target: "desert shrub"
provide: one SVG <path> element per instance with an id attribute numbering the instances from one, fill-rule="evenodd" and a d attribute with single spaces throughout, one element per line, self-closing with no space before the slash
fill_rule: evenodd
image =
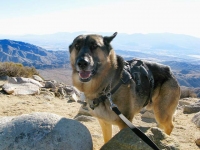
<path id="1" fill-rule="evenodd" d="M 32 77 L 32 75 L 39 75 L 39 74 L 35 68 L 33 67 L 27 67 L 22 65 L 24 64 L 9 62 L 1 62 L 0 65 L 0 76 L 4 76 L 17 77 Z"/>
<path id="2" fill-rule="evenodd" d="M 196 94 L 199 99 L 200 97 L 200 88 L 195 88 L 194 91 Z"/>
<path id="3" fill-rule="evenodd" d="M 183 87 L 182 85 L 181 90 L 181 94 L 180 98 L 185 98 L 189 97 L 196 98 L 197 96 L 197 95 L 194 91 L 194 90 L 187 87 Z"/>

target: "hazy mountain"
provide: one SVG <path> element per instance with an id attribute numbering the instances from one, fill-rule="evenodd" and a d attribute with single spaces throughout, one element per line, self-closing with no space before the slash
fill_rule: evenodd
<path id="1" fill-rule="evenodd" d="M 21 63 L 27 66 L 34 66 L 37 68 L 55 67 L 62 66 L 68 61 L 68 55 L 66 51 L 56 51 L 58 52 L 52 51 L 48 51 L 42 48 L 31 44 L 18 41 L 16 41 L 4 39 L 5 40 L 0 40 L 0 61 L 3 62 L 7 61 L 7 62 L 11 61 L 12 62 Z"/>
<path id="2" fill-rule="evenodd" d="M 171 67 L 175 75 L 181 86 L 191 87 L 198 88 L 200 87 L 200 65 L 196 64 L 192 64 L 189 62 L 185 62 L 169 61 L 165 61 L 167 62 L 162 62 L 162 63 Z"/>
<path id="3" fill-rule="evenodd" d="M 162 33 L 152 34 L 129 34 L 119 33 L 116 37 L 112 42 L 114 49 L 119 51 L 122 56 L 128 57 L 138 57 L 133 55 L 135 53 L 140 54 L 138 53 L 144 54 L 147 56 L 152 56 L 156 59 L 167 61 L 173 60 L 180 61 L 189 61 L 196 64 L 196 63 L 200 64 L 200 38 L 190 36 L 181 34 Z M 68 47 L 72 42 L 75 37 L 82 34 L 90 34 L 87 32 L 82 32 L 68 33 L 62 32 L 64 33 L 59 33 L 43 35 L 35 35 L 13 36 L 5 36 L 0 35 L 0 38 L 5 38 L 22 41 L 34 44 L 46 49 L 55 51 L 58 50 L 63 50 L 68 51 Z M 114 33 L 96 33 L 104 36 L 108 36 Z M 152 59 L 152 57 L 149 58 Z"/>
<path id="4" fill-rule="evenodd" d="M 78 32 L 74 33 L 59 33 L 43 35 L 24 35 L 20 36 L 8 35 L 0 35 L 0 39 L 10 39 L 15 40 L 22 41 L 36 45 L 46 49 L 47 50 L 51 50 L 55 51 L 60 50 L 68 50 L 68 46 L 71 44 L 73 39 L 77 36 L 81 34 L 81 33 Z"/>

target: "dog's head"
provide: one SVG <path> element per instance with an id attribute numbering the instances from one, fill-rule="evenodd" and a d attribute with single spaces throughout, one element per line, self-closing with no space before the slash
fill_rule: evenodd
<path id="1" fill-rule="evenodd" d="M 75 38 L 73 42 L 69 47 L 71 65 L 73 70 L 73 74 L 78 74 L 79 76 L 79 80 L 82 82 L 88 82 L 99 73 L 104 66 L 105 69 L 106 62 L 109 61 L 108 58 L 112 50 L 110 43 L 117 34 L 117 32 L 116 32 L 111 36 L 106 36 L 104 37 L 100 35 L 93 35 L 95 34 L 87 35 L 81 35 Z"/>

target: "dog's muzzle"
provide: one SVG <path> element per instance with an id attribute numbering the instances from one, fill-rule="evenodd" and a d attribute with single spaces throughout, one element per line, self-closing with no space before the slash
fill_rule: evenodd
<path id="1" fill-rule="evenodd" d="M 96 73 L 95 68 L 93 64 L 91 64 L 90 60 L 86 57 L 82 58 L 79 58 L 77 61 L 77 65 L 76 63 L 78 74 L 79 72 L 80 81 L 85 82 L 87 82 L 91 80 L 92 76 Z"/>

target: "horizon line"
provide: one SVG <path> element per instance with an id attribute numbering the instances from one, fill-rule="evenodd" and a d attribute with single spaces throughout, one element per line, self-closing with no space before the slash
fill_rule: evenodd
<path id="1" fill-rule="evenodd" d="M 34 33 L 20 34 L 0 34 L 0 36 L 20 36 L 18 37 L 23 36 L 42 36 L 47 35 L 62 34 L 74 34 L 78 33 L 83 34 L 105 34 L 110 33 L 108 34 L 112 33 L 111 34 L 115 32 L 116 31 L 111 32 L 111 31 L 104 32 L 98 31 L 100 32 L 92 31 L 76 31 L 72 32 L 66 31 L 62 31 L 64 32 L 58 32 L 48 33 L 38 34 Z M 169 34 L 182 35 L 189 36 L 197 38 L 200 38 L 200 37 L 198 37 L 194 35 L 187 34 L 181 33 L 163 32 L 157 32 L 141 33 L 138 32 L 134 33 L 118 32 L 118 34 L 125 34 L 130 35 L 139 34 L 143 35 L 154 34 Z"/>

